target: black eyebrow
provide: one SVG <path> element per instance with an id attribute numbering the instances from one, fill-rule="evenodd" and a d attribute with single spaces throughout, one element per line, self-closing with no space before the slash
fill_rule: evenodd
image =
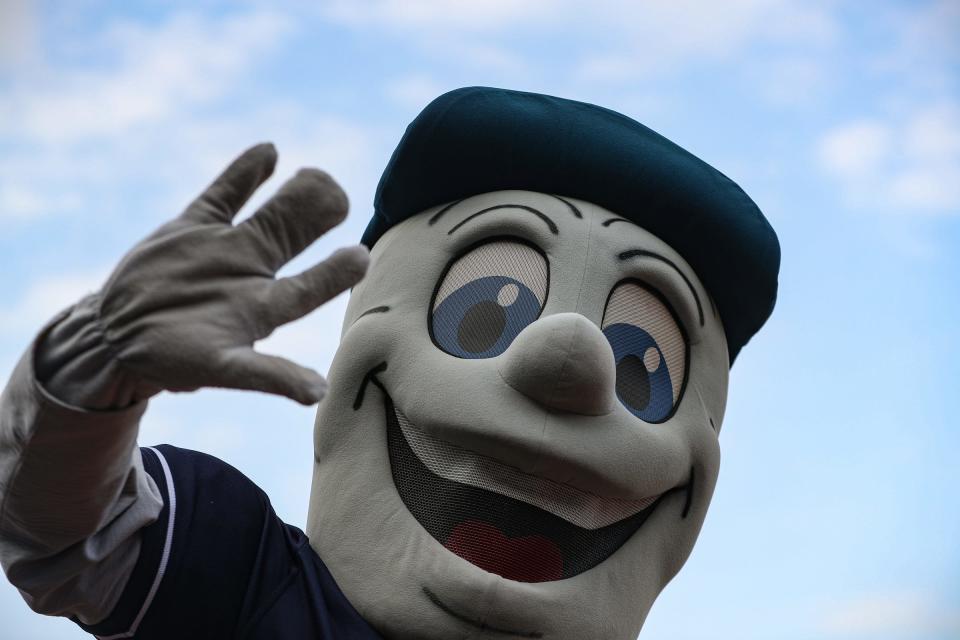
<path id="1" fill-rule="evenodd" d="M 602 226 L 607 227 L 614 223 L 620 221 L 629 223 L 632 222 L 624 218 L 619 217 L 615 217 L 605 220 L 602 224 Z"/>
<path id="2" fill-rule="evenodd" d="M 571 211 L 576 218 L 582 218 L 583 216 L 579 208 L 569 201 L 562 197 L 552 194 L 548 194 L 565 204 Z"/>
<path id="3" fill-rule="evenodd" d="M 434 224 L 448 211 L 465 200 L 465 198 L 463 198 L 452 202 L 443 207 L 438 211 L 429 219 L 428 224 L 432 226 Z"/>
<path id="4" fill-rule="evenodd" d="M 683 271 L 671 260 L 661 255 L 651 251 L 642 249 L 631 249 L 618 254 L 619 260 L 626 260 L 635 257 L 649 257 L 661 261 L 674 269 L 678 273 L 689 288 L 695 300 L 699 317 L 700 326 L 704 326 L 704 315 L 702 305 L 699 297 L 691 281 Z M 614 219 L 610 222 L 615 221 L 620 219 Z"/>
<path id="5" fill-rule="evenodd" d="M 463 198 L 447 204 L 435 213 L 428 221 L 428 225 L 432 226 L 446 213 L 454 207 L 467 199 Z M 574 216 L 579 219 L 583 217 L 582 213 L 576 205 L 564 198 L 553 194 L 547 194 L 566 205 Z M 523 208 L 525 205 L 509 205 Z"/>
<path id="6" fill-rule="evenodd" d="M 535 215 L 545 222 L 551 232 L 555 235 L 559 235 L 558 227 L 555 222 L 542 212 L 534 208 L 527 205 L 515 204 L 502 204 L 485 208 L 472 214 L 455 225 L 448 233 L 449 236 L 465 224 L 475 218 L 483 214 L 493 211 L 503 209 L 517 209 L 529 212 Z"/>
<path id="7" fill-rule="evenodd" d="M 386 312 L 390 310 L 390 306 L 376 306 L 365 311 L 358 316 L 357 320 L 367 315 L 377 313 L 382 313 Z"/>

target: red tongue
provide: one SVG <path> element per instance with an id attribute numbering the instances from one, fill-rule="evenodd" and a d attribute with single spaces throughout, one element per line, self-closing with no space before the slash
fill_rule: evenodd
<path id="1" fill-rule="evenodd" d="M 544 536 L 538 535 L 509 538 L 494 526 L 484 522 L 469 520 L 456 525 L 444 545 L 449 550 L 464 559 L 485 570 L 511 580 L 530 583 L 557 580 L 562 578 L 562 555 L 557 545 Z"/>

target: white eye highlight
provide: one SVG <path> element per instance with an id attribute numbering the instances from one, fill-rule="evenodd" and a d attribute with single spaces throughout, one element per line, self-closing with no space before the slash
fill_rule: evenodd
<path id="1" fill-rule="evenodd" d="M 660 365 L 661 359 L 658 349 L 651 347 L 646 350 L 643 360 L 646 370 L 650 373 L 654 372 Z"/>
<path id="2" fill-rule="evenodd" d="M 503 307 L 509 306 L 515 302 L 519 294 L 519 289 L 517 285 L 511 283 L 503 286 L 498 293 L 497 300 L 498 304 Z"/>

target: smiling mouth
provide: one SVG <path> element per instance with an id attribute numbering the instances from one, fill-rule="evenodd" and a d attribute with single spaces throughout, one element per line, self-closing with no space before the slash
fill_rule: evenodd
<path id="1" fill-rule="evenodd" d="M 574 507 L 584 507 L 583 491 L 523 472 L 486 457 L 441 442 L 418 429 L 395 406 L 389 394 L 375 375 L 386 366 L 370 372 L 364 382 L 373 382 L 383 393 L 389 455 L 393 480 L 403 502 L 420 525 L 448 550 L 481 569 L 518 582 L 536 583 L 570 578 L 596 566 L 615 552 L 640 528 L 664 497 L 677 491 L 687 491 L 687 511 L 691 497 L 692 479 L 685 485 L 643 500 L 629 501 L 591 497 L 594 508 L 578 515 L 571 507 L 571 497 L 581 493 L 581 499 L 572 501 Z M 631 514 L 608 524 L 591 528 L 577 525 L 603 523 L 622 510 L 632 510 Z M 490 469 L 509 470 L 499 481 L 477 474 Z M 355 408 L 362 402 L 363 392 L 361 388 Z M 460 451 L 461 459 L 451 456 L 451 451 Z M 417 453 L 429 460 L 429 466 Z"/>

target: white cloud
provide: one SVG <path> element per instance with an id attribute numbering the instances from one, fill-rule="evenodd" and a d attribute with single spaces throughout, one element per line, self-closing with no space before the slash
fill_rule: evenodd
<path id="1" fill-rule="evenodd" d="M 1 302 L 9 301 L 8 305 L 0 306 L 0 334 L 3 338 L 0 342 L 0 390 L 6 385 L 6 376 L 10 374 L 21 352 L 39 330 L 60 311 L 75 303 L 83 296 L 100 288 L 110 271 L 106 266 L 85 271 L 39 278 L 29 284 L 18 297 L 6 296 Z"/>
<path id="2" fill-rule="evenodd" d="M 822 625 L 828 633 L 869 637 L 896 637 L 911 638 L 931 634 L 947 634 L 960 633 L 960 608 L 946 607 L 924 594 L 909 592 L 903 593 L 875 594 L 846 602 L 827 613 Z"/>
<path id="3" fill-rule="evenodd" d="M 835 42 L 837 27 L 828 12 L 809 4 L 788 1 L 747 0 L 719 3 L 704 3 L 693 0 L 681 0 L 673 2 L 592 2 L 589 9 L 570 16 L 575 22 L 586 26 L 595 25 L 606 33 L 609 49 L 586 57 L 579 66 L 579 75 L 586 79 L 625 80 L 649 73 L 673 69 L 681 65 L 728 60 L 758 43 L 775 43 L 779 46 L 801 45 L 805 50 Z"/>
<path id="4" fill-rule="evenodd" d="M 23 294 L 6 307 L 0 306 L 0 332 L 6 334 L 37 330 L 58 312 L 75 302 L 86 294 L 98 290 L 111 270 L 107 266 L 82 272 L 39 278 L 27 286 Z"/>
<path id="5" fill-rule="evenodd" d="M 431 77 L 425 74 L 413 74 L 397 78 L 388 84 L 386 88 L 386 94 L 395 102 L 403 107 L 419 110 L 446 90 Z"/>
<path id="6" fill-rule="evenodd" d="M 546 0 L 527 0 L 521 3 L 514 0 L 336 0 L 327 4 L 324 9 L 325 15 L 332 20 L 359 27 L 375 26 L 392 30 L 415 31 L 485 31 L 499 29 L 521 23 L 541 23 L 552 14 L 557 3 Z"/>
<path id="7" fill-rule="evenodd" d="M 67 212 L 76 210 L 81 200 L 79 194 L 70 192 L 62 193 L 51 193 L 42 189 L 29 188 L 23 185 L 7 184 L 0 179 L 0 219 L 17 220 L 25 220 L 55 212 Z"/>
<path id="8" fill-rule="evenodd" d="M 913 157 L 921 159 L 956 159 L 960 154 L 960 106 L 953 104 L 939 104 L 917 111 L 905 124 L 905 151 Z"/>
<path id="9" fill-rule="evenodd" d="M 833 129 L 824 135 L 819 146 L 820 161 L 827 170 L 847 179 L 857 178 L 875 171 L 888 159 L 892 145 L 892 133 L 889 126 L 882 122 L 874 120 L 863 120 L 849 123 Z"/>
<path id="10" fill-rule="evenodd" d="M 174 215 L 244 147 L 263 140 L 276 141 L 281 154 L 277 174 L 286 177 L 301 165 L 319 166 L 331 172 L 348 191 L 353 203 L 369 203 L 381 162 L 374 163 L 370 131 L 348 119 L 272 99 L 237 102 L 226 117 L 222 107 L 244 88 L 245 76 L 274 49 L 279 49 L 295 27 L 290 19 L 268 11 L 256 10 L 218 18 L 180 12 L 152 26 L 128 22 L 116 23 L 71 42 L 76 51 L 94 51 L 97 55 L 50 68 L 37 67 L 35 75 L 12 78 L 10 91 L 0 95 L 0 134 L 16 144 L 0 158 L 0 219 L 18 222 L 17 232 L 29 232 L 28 222 L 42 215 L 82 214 L 92 222 L 128 217 L 136 206 L 140 217 L 159 222 Z M 259 199 L 273 190 L 263 188 Z"/>
<path id="11" fill-rule="evenodd" d="M 448 57 L 468 66 L 481 70 L 493 72 L 501 75 L 512 76 L 524 75 L 530 68 L 528 61 L 521 55 L 512 51 L 510 47 L 481 38 L 477 39 L 462 39 L 461 38 L 437 38 L 428 45 L 431 54 L 438 57 Z"/>
<path id="12" fill-rule="evenodd" d="M 162 198 L 153 202 L 152 206 L 159 216 L 172 217 L 246 147 L 261 141 L 272 141 L 280 154 L 274 177 L 259 190 L 243 210 L 238 220 L 252 212 L 279 187 L 279 182 L 288 179 L 301 167 L 317 167 L 331 174 L 346 192 L 351 204 L 351 212 L 344 226 L 330 233 L 335 237 L 345 236 L 355 243 L 359 237 L 359 224 L 366 221 L 380 169 L 385 163 L 390 152 L 376 131 L 343 117 L 310 111 L 299 106 L 275 103 L 246 113 L 241 116 L 210 120 L 205 118 L 185 119 L 176 125 L 176 143 L 171 143 L 161 135 L 142 141 L 148 151 L 142 162 L 158 159 L 161 168 L 160 178 L 168 187 Z"/>
<path id="13" fill-rule="evenodd" d="M 917 109 L 901 118 L 860 120 L 841 125 L 825 133 L 817 143 L 819 166 L 836 180 L 846 198 L 856 206 L 881 211 L 960 214 L 960 106 L 952 103 L 941 103 Z"/>
<path id="14" fill-rule="evenodd" d="M 175 215 L 238 154 L 250 145 L 267 140 L 276 143 L 280 155 L 273 186 L 264 185 L 250 203 L 253 207 L 276 188 L 275 180 L 288 178 L 301 166 L 317 166 L 332 174 L 349 194 L 353 210 L 365 217 L 379 172 L 389 155 L 388 145 L 395 140 L 395 130 L 386 135 L 347 118 L 306 109 L 300 105 L 265 104 L 229 117 L 211 117 L 187 114 L 129 136 L 96 136 L 96 145 L 42 145 L 0 156 L 0 222 L 17 223 L 16 232 L 28 233 L 39 218 L 60 215 L 82 216 L 92 223 L 127 224 L 133 214 L 154 226 Z"/>
<path id="15" fill-rule="evenodd" d="M 953 214 L 960 205 L 960 164 L 936 165 L 906 169 L 893 177 L 890 186 L 891 203 L 905 209 L 915 208 L 930 211 L 943 211 L 952 210 Z"/>
<path id="16" fill-rule="evenodd" d="M 825 89 L 834 84 L 835 77 L 820 58 L 797 54 L 792 54 L 782 57 L 776 57 L 766 61 L 757 61 L 754 66 L 754 83 L 759 87 L 762 97 L 777 107 L 806 108 L 819 101 L 824 95 Z"/>
<path id="17" fill-rule="evenodd" d="M 31 61 L 36 55 L 36 16 L 31 2 L 27 0 L 3 0 L 0 4 L 0 69 L 13 68 L 18 65 Z"/>
<path id="18" fill-rule="evenodd" d="M 432 59 L 442 62 L 455 62 L 459 67 L 516 77 L 529 69 L 524 57 L 514 51 L 516 43 L 500 37 L 512 30 L 522 29 L 524 33 L 540 31 L 561 26 L 565 18 L 563 7 L 568 4 L 567 0 L 529 0 L 522 2 L 511 0 L 336 0 L 322 6 L 321 14 L 324 18 L 339 25 L 360 31 L 375 31 L 395 36 L 413 48 L 421 50 Z"/>
<path id="19" fill-rule="evenodd" d="M 571 70 L 572 76 L 592 80 L 628 80 L 653 71 L 672 69 L 680 65 L 727 58 L 758 42 L 794 43 L 813 48 L 836 40 L 837 28 L 829 12 L 795 0 L 737 0 L 721 3 L 705 3 L 694 0 L 663 2 L 656 0 L 535 0 L 524 2 L 509 0 L 412 0 L 371 0 L 367 1 L 341 0 L 325 5 L 323 14 L 328 20 L 360 30 L 376 30 L 396 36 L 442 60 L 452 59 L 469 66 L 495 72 L 517 74 L 529 70 L 530 59 L 516 52 L 534 36 L 547 34 L 569 44 L 570 53 L 580 51 L 586 42 L 598 43 Z M 551 46 L 565 56 L 563 43 Z"/>
<path id="20" fill-rule="evenodd" d="M 216 20 L 204 20 L 190 14 L 176 15 L 156 30 L 131 23 L 115 24 L 101 35 L 111 57 L 118 61 L 109 70 L 78 67 L 62 69 L 34 80 L 21 80 L 0 103 L 0 129 L 10 135 L 60 144 L 91 137 L 122 136 L 131 128 L 172 118 L 187 109 L 220 98 L 234 87 L 250 64 L 277 44 L 291 26 L 286 18 L 271 12 L 254 12 Z"/>
<path id="21" fill-rule="evenodd" d="M 910 14 L 898 16 L 904 21 L 904 35 L 906 40 L 918 50 L 926 51 L 930 55 L 954 61 L 960 56 L 960 41 L 956 37 L 960 29 L 960 5 L 954 0 L 939 0 L 914 9 Z"/>
<path id="22" fill-rule="evenodd" d="M 934 88 L 949 91 L 955 91 L 956 65 L 960 57 L 960 4 L 954 0 L 941 0 L 932 2 L 904 4 L 876 12 L 893 37 L 883 53 L 870 61 L 872 67 L 885 75 L 899 74 L 898 91 L 907 92 L 915 87 Z"/>
<path id="23" fill-rule="evenodd" d="M 599 28 L 605 29 L 608 40 L 621 36 L 643 34 L 655 38 L 657 46 L 670 52 L 709 54 L 739 46 L 747 37 L 765 33 L 771 38 L 821 42 L 835 37 L 835 26 L 826 12 L 809 9 L 808 4 L 787 0 L 737 0 L 721 3 L 703 3 L 696 0 L 677 0 L 671 2 L 624 0 L 529 0 L 525 2 L 510 0 L 338 0 L 325 5 L 324 14 L 328 19 L 359 28 L 374 27 L 396 32 L 447 33 L 452 31 L 498 33 L 521 27 L 528 33 L 564 30 L 573 32 Z"/>

